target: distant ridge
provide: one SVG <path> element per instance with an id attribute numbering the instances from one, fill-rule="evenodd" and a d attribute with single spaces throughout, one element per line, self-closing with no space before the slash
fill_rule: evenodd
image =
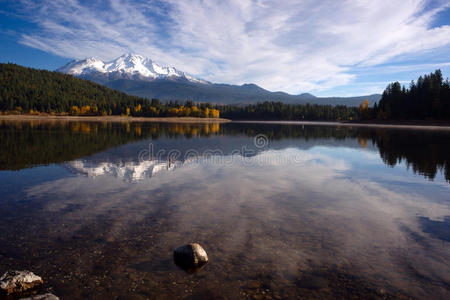
<path id="1" fill-rule="evenodd" d="M 218 104 L 247 104 L 268 101 L 280 101 L 285 103 L 342 105 L 357 106 L 367 98 L 370 106 L 381 99 L 381 95 L 377 94 L 353 97 L 317 97 L 308 93 L 304 93 L 297 95 L 292 95 L 281 91 L 273 92 L 266 90 L 255 84 L 249 83 L 241 85 L 236 85 L 212 83 L 195 77 L 172 67 L 165 67 L 146 57 L 135 54 L 125 54 L 109 62 L 104 62 L 96 58 L 90 58 L 82 60 L 75 60 L 60 68 L 57 71 L 93 81 L 114 89 L 122 91 L 129 94 L 147 98 L 157 98 L 163 100 L 188 100 Z"/>

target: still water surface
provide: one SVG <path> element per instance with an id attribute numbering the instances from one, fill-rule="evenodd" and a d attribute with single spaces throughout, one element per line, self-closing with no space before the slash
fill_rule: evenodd
<path id="1" fill-rule="evenodd" d="M 28 269 L 43 277 L 47 288 L 64 299 L 184 299 L 354 298 L 406 298 L 450 299 L 450 131 L 378 129 L 329 126 L 260 124 L 183 124 L 66 122 L 1 122 L 0 127 L 0 272 L 10 269 Z M 188 274 L 172 263 L 172 249 L 188 242 L 198 242 L 205 248 L 211 261 L 196 274 Z"/>

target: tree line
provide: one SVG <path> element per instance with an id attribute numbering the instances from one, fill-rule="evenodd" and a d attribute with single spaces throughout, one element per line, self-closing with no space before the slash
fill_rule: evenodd
<path id="1" fill-rule="evenodd" d="M 37 114 L 41 113 L 67 115 L 121 115 L 151 117 L 185 116 L 219 118 L 219 111 L 208 104 L 196 104 L 190 100 L 184 103 L 173 101 L 164 104 L 157 99 L 150 100 L 143 98 L 129 95 L 86 80 L 80 79 L 70 75 L 54 72 L 23 67 L 15 64 L 0 64 L 0 112 L 7 113 L 16 113 Z"/>
<path id="2" fill-rule="evenodd" d="M 330 105 L 306 104 L 288 104 L 280 102 L 266 102 L 265 102 L 244 106 L 228 105 L 218 106 L 214 107 L 219 110 L 222 117 L 237 120 L 330 120 L 334 121 L 341 120 L 353 120 L 358 119 L 358 108 L 354 107 L 349 107 L 341 105 L 334 106 Z"/>
<path id="3" fill-rule="evenodd" d="M 448 78 L 444 81 L 441 70 L 437 70 L 429 75 L 420 76 L 417 81 L 411 81 L 408 89 L 397 82 L 389 84 L 383 93 L 380 101 L 371 108 L 363 102 L 359 109 L 361 119 L 400 120 L 423 120 L 427 119 L 440 120 L 450 120 L 450 83 Z"/>

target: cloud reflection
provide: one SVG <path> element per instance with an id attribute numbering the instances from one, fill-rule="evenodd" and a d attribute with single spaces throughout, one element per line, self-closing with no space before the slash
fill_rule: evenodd
<path id="1" fill-rule="evenodd" d="M 277 272 L 295 272 L 296 268 L 305 269 L 314 264 L 336 265 L 369 279 L 423 296 L 429 293 L 424 288 L 409 284 L 419 275 L 433 282 L 448 282 L 450 252 L 448 247 L 441 247 L 440 241 L 421 231 L 417 216 L 423 216 L 432 219 L 443 219 L 450 214 L 449 206 L 443 201 L 431 201 L 427 194 L 417 189 L 397 191 L 381 181 L 379 175 L 358 177 L 359 171 L 342 153 L 348 150 L 335 149 L 335 154 L 287 148 L 283 150 L 268 150 L 251 157 L 226 155 L 222 164 L 200 159 L 194 163 L 182 164 L 172 172 L 164 172 L 131 184 L 118 176 L 121 172 L 104 172 L 93 178 L 78 176 L 61 179 L 35 186 L 27 191 L 27 196 L 43 201 L 43 213 L 55 215 L 54 222 L 70 224 L 53 234 L 70 235 L 105 217 L 110 221 L 102 233 L 108 241 L 121 241 L 141 223 L 149 219 L 165 226 L 153 237 L 154 242 L 173 247 L 188 241 L 199 241 L 216 257 L 217 263 L 226 262 L 233 264 L 231 272 L 246 272 L 250 269 L 262 270 L 268 265 Z M 441 192 L 435 193 L 435 198 L 445 197 L 449 187 L 440 185 Z M 284 163 L 283 156 L 296 158 L 296 163 Z M 232 263 L 237 257 L 242 257 L 241 267 Z M 355 151 L 362 161 L 368 154 Z M 436 184 L 432 182 L 423 182 L 423 186 Z M 413 266 L 416 274 L 407 271 Z M 417 237 L 427 242 L 417 243 Z"/>

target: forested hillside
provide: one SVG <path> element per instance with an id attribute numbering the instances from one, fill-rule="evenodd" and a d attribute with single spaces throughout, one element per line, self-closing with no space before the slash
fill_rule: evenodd
<path id="1" fill-rule="evenodd" d="M 162 116 L 219 117 L 219 112 L 206 103 L 198 106 L 191 102 L 182 105 L 177 102 L 170 102 L 163 105 L 157 98 L 151 101 L 147 99 L 129 95 L 92 82 L 61 73 L 23 67 L 13 64 L 0 64 L 0 111 L 4 113 L 24 113 L 33 114 L 38 113 L 84 115 L 126 115 L 155 117 Z"/>

